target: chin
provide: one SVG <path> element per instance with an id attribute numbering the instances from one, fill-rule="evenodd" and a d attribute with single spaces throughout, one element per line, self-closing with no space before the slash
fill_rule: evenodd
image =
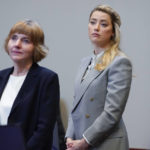
<path id="1" fill-rule="evenodd" d="M 11 58 L 13 62 L 18 63 L 22 61 L 22 59 L 18 58 Z"/>
<path id="2" fill-rule="evenodd" d="M 98 40 L 91 40 L 92 44 L 95 45 L 100 45 L 101 42 Z"/>

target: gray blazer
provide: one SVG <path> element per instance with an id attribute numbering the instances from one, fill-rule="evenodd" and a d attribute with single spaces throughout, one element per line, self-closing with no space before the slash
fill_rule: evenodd
<path id="1" fill-rule="evenodd" d="M 131 82 L 132 76 L 132 66 L 129 60 L 121 51 L 114 59 L 110 65 L 106 69 L 102 71 L 98 71 L 94 69 L 90 71 L 84 80 L 82 82 L 82 78 L 91 60 L 91 56 L 83 59 L 79 69 L 75 84 L 75 92 L 73 106 L 71 113 L 69 117 L 68 127 L 66 133 L 66 137 L 69 137 L 73 139 L 80 139 L 84 136 L 90 144 L 91 146 L 90 150 L 125 150 L 129 149 L 128 140 L 126 129 L 124 123 L 122 119 L 122 115 L 127 101 L 130 89 Z"/>

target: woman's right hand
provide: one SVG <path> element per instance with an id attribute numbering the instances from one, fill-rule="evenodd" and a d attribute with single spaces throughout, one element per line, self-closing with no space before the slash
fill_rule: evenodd
<path id="1" fill-rule="evenodd" d="M 71 138 L 67 138 L 66 141 L 66 143 L 67 149 L 72 147 L 73 145 L 73 140 Z"/>

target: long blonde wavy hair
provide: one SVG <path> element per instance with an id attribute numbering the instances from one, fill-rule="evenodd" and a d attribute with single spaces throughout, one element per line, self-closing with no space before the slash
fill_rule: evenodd
<path id="1" fill-rule="evenodd" d="M 93 13 L 93 12 L 98 11 L 100 11 L 106 13 L 110 16 L 113 28 L 114 35 L 111 39 L 110 46 L 111 47 L 106 50 L 105 51 L 100 61 L 96 64 L 95 69 L 100 71 L 105 69 L 112 61 L 118 53 L 120 51 L 119 47 L 120 41 L 120 28 L 121 22 L 119 14 L 113 9 L 110 6 L 106 5 L 100 5 L 98 6 L 91 11 L 89 19 L 90 19 Z"/>

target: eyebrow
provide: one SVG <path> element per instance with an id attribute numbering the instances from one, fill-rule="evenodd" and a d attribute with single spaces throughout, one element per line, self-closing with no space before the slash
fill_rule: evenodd
<path id="1" fill-rule="evenodd" d="M 99 21 L 103 22 L 109 22 L 107 20 L 103 19 Z"/>
<path id="2" fill-rule="evenodd" d="M 96 21 L 98 19 L 94 18 L 90 18 L 90 20 Z"/>
<path id="3" fill-rule="evenodd" d="M 91 18 L 90 21 L 97 21 L 99 19 L 93 18 Z M 100 20 L 100 22 L 109 22 L 105 19 L 101 19 L 103 20 Z"/>

